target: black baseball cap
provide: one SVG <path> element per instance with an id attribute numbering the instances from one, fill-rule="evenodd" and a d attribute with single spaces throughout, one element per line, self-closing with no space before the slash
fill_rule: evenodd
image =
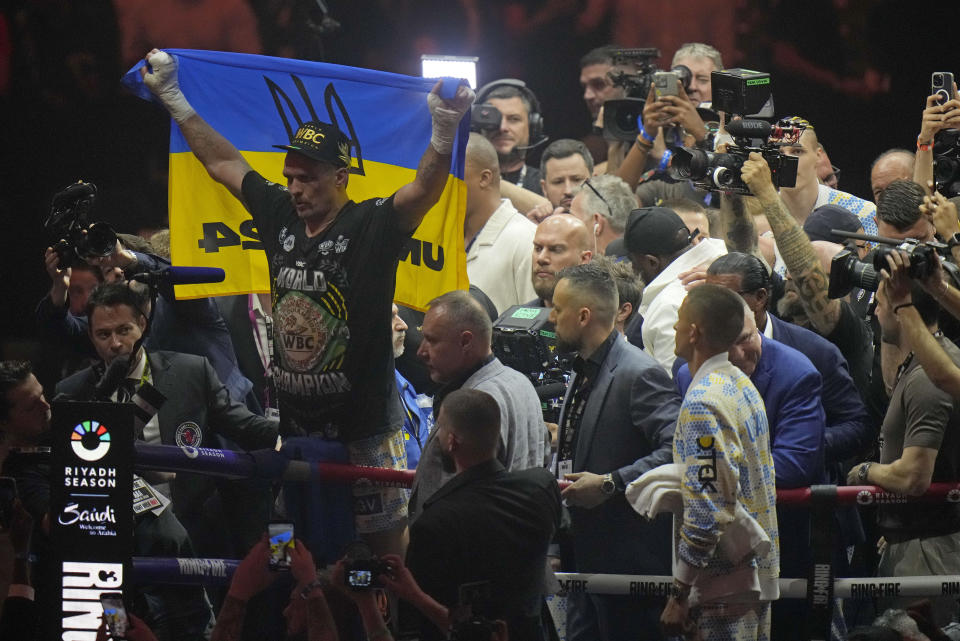
<path id="1" fill-rule="evenodd" d="M 351 161 L 349 140 L 336 126 L 319 121 L 309 121 L 301 124 L 289 145 L 272 145 L 276 148 L 296 152 L 318 161 L 329 163 L 337 167 L 348 167 Z"/>
<path id="2" fill-rule="evenodd" d="M 691 239 L 686 224 L 673 210 L 662 207 L 646 207 L 633 210 L 629 215 L 624 234 L 624 246 L 630 254 L 661 256 L 668 256 L 689 245 Z M 677 233 L 681 230 L 687 233 L 683 236 Z"/>
<path id="3" fill-rule="evenodd" d="M 855 233 L 862 228 L 862 224 L 857 216 L 846 209 L 837 205 L 829 204 L 815 209 L 807 218 L 802 226 L 811 241 L 822 240 L 845 245 L 850 239 L 842 237 L 832 233 L 833 229 Z"/>

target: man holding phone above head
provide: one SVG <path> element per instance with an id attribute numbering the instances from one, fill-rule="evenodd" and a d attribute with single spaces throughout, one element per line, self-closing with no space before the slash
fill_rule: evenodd
<path id="1" fill-rule="evenodd" d="M 473 101 L 473 91 L 461 84 L 452 100 L 441 99 L 439 82 L 426 99 L 433 123 L 433 132 L 414 179 L 391 196 L 354 203 L 347 195 L 350 159 L 348 138 L 333 125 L 318 121 L 304 122 L 288 145 L 276 145 L 287 151 L 283 171 L 288 187 L 272 183 L 253 170 L 239 151 L 194 111 L 179 87 L 176 59 L 156 49 L 149 52 L 141 72 L 145 84 L 170 113 L 197 157 L 212 177 L 240 200 L 252 215 L 266 251 L 273 283 L 274 350 L 282 435 L 289 436 L 316 435 L 346 444 L 353 464 L 405 467 L 401 407 L 395 391 L 390 319 L 396 269 L 402 249 L 429 209 L 437 202 L 447 181 L 459 121 Z M 381 512 L 356 517 L 357 529 L 382 551 L 401 549 L 406 516 L 406 491 L 385 488 L 373 502 L 383 507 Z"/>

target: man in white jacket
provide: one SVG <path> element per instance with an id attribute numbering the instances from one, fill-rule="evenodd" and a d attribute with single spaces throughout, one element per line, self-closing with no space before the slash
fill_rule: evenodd
<path id="1" fill-rule="evenodd" d="M 635 210 L 629 216 L 624 235 L 625 246 L 636 273 L 642 276 L 646 284 L 638 311 L 643 318 L 642 335 L 644 350 L 653 357 L 670 373 L 675 359 L 674 348 L 674 325 L 677 321 L 679 307 L 688 293 L 678 275 L 701 265 L 706 265 L 727 252 L 724 242 L 718 239 L 704 239 L 695 244 L 696 236 L 689 231 L 684 222 L 674 211 L 661 207 L 648 207 Z"/>

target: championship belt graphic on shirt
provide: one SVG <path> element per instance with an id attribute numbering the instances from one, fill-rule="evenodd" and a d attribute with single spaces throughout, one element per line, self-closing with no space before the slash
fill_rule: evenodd
<path id="1" fill-rule="evenodd" d="M 301 292 L 289 292 L 282 297 L 276 309 L 275 316 L 279 349 L 284 367 L 296 373 L 318 372 L 341 367 L 350 337 L 346 319 L 346 308 L 342 296 L 337 288 L 331 285 L 318 303 Z"/>

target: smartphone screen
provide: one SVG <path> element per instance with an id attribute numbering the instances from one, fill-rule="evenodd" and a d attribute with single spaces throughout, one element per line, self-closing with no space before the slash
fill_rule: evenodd
<path id="1" fill-rule="evenodd" d="M 11 477 L 0 477 L 0 525 L 4 529 L 8 529 L 11 525 L 13 513 L 13 504 L 17 496 L 16 480 Z"/>
<path id="2" fill-rule="evenodd" d="M 294 546 L 294 528 L 292 523 L 288 522 L 273 522 L 268 525 L 268 533 L 270 550 L 269 565 L 270 569 L 275 570 L 289 569 L 291 562 L 290 553 Z"/>
<path id="3" fill-rule="evenodd" d="M 103 608 L 104 616 L 111 637 L 115 639 L 124 639 L 129 625 L 128 619 L 122 597 L 122 593 L 114 592 L 109 592 L 100 594 L 100 600 Z"/>
<path id="4" fill-rule="evenodd" d="M 422 69 L 422 78 L 440 78 L 445 77 L 466 79 L 472 89 L 477 87 L 476 65 L 479 58 L 472 57 L 434 55 L 421 55 Z"/>
<path id="5" fill-rule="evenodd" d="M 373 574 L 371 570 L 349 570 L 346 577 L 348 586 L 355 588 L 368 588 L 372 586 Z"/>

